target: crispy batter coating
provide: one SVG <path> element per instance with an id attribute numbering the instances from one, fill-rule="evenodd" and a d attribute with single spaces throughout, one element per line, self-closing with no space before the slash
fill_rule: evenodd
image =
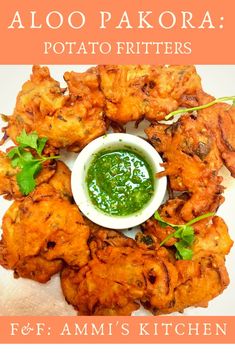
<path id="1" fill-rule="evenodd" d="M 228 232 L 228 228 L 222 218 L 217 216 L 209 217 L 194 224 L 193 226 L 195 234 L 195 241 L 193 245 L 193 252 L 195 253 L 201 250 L 205 251 L 209 249 L 211 252 L 215 252 L 224 256 L 228 254 L 233 244 Z M 158 248 L 160 243 L 169 235 L 173 233 L 174 229 L 169 226 L 163 228 L 153 216 L 143 224 L 141 228 L 145 236 L 150 236 L 153 242 L 149 241 L 150 248 L 154 244 L 154 248 Z M 169 200 L 163 205 L 161 207 L 159 211 L 162 218 L 168 222 L 174 224 L 184 224 L 184 220 L 180 216 L 180 212 L 186 201 L 176 197 L 175 199 Z M 169 247 L 174 245 L 177 239 L 173 237 L 163 245 Z"/>
<path id="2" fill-rule="evenodd" d="M 69 168 L 61 161 L 57 161 L 56 163 L 56 167 L 55 172 L 52 178 L 48 179 L 48 184 L 54 188 L 55 190 L 60 196 L 62 198 L 69 199 L 67 200 L 72 201 L 71 179 L 71 172 Z"/>
<path id="3" fill-rule="evenodd" d="M 219 125 L 221 133 L 222 144 L 221 145 L 221 150 L 220 148 L 222 158 L 226 166 L 231 173 L 232 176 L 235 177 L 235 107 L 232 107 L 228 110 L 224 110 L 220 112 L 219 119 Z"/>
<path id="4" fill-rule="evenodd" d="M 0 151 L 0 195 L 4 195 L 7 199 L 11 199 L 14 194 L 16 197 L 21 195 L 16 182 L 16 176 L 17 170 L 12 167 L 10 161 L 6 156 L 6 154 Z"/>
<path id="5" fill-rule="evenodd" d="M 205 221 L 199 223 L 195 228 L 196 238 L 194 243 L 192 247 L 195 258 L 199 255 L 201 251 L 207 252 L 205 251 L 210 251 L 211 253 L 215 253 L 223 257 L 229 254 L 233 243 L 228 232 L 228 228 L 223 219 L 217 215 L 212 218 L 212 222 L 208 222 L 205 225 Z"/>
<path id="6" fill-rule="evenodd" d="M 196 94 L 196 90 L 201 88 L 201 83 L 200 78 L 197 73 L 194 66 L 169 66 L 169 67 L 145 65 L 100 65 L 98 69 L 100 80 L 101 89 L 105 96 L 106 100 L 105 114 L 111 120 L 120 124 L 124 124 L 130 121 L 136 121 L 145 118 L 151 120 L 161 120 L 169 113 L 175 110 L 180 106 L 193 106 L 197 105 Z"/>
<path id="7" fill-rule="evenodd" d="M 29 81 L 28 81 L 23 85 L 22 89 L 18 95 L 13 115 L 8 118 L 8 126 L 6 130 L 8 136 L 16 143 L 16 138 L 24 128 L 28 132 L 36 130 L 37 123 L 43 120 L 48 115 L 52 115 L 65 104 L 66 100 L 63 89 L 61 89 L 59 83 L 50 77 L 49 69 L 46 67 L 33 66 L 33 72 Z"/>
<path id="8" fill-rule="evenodd" d="M 17 98 L 16 106 L 13 115 L 8 118 L 8 125 L 5 129 L 7 135 L 16 143 L 16 138 L 24 128 L 28 132 L 36 131 L 40 137 L 46 136 L 48 139 L 48 145 L 54 148 L 65 148 L 71 151 L 79 151 L 88 143 L 95 138 L 105 133 L 106 129 L 105 123 L 103 117 L 103 107 L 104 103 L 102 94 L 98 89 L 98 80 L 96 75 L 89 72 L 81 74 L 71 73 L 66 73 L 65 78 L 69 85 L 70 95 L 64 95 L 65 89 L 61 89 L 59 83 L 51 78 L 48 68 L 44 67 L 34 66 L 31 79 L 24 84 Z"/>
<path id="9" fill-rule="evenodd" d="M 157 257 L 156 253 L 136 247 L 124 246 L 116 247 L 107 245 L 102 249 L 93 250 L 92 260 L 88 264 L 79 271 L 77 271 L 71 268 L 67 268 L 62 271 L 61 280 L 62 287 L 66 300 L 79 310 L 80 315 L 130 315 L 133 311 L 138 309 L 140 301 L 152 306 L 162 308 L 169 306 L 173 298 L 173 291 L 177 281 L 177 272 L 172 264 L 164 258 Z M 96 247 L 93 241 L 92 248 Z"/>
<path id="10" fill-rule="evenodd" d="M 202 129 L 192 117 L 188 116 L 184 116 L 177 122 L 171 125 L 157 124 L 151 126 L 145 130 L 150 141 L 158 151 L 162 154 L 165 161 L 164 166 L 166 171 L 159 173 L 158 177 L 167 176 L 169 177 L 170 186 L 173 191 L 187 192 L 190 196 L 180 211 L 183 219 L 187 221 L 201 214 L 216 210 L 223 201 L 222 193 L 224 188 L 221 184 L 223 178 L 216 175 L 222 164 L 219 152 L 210 132 Z"/>
<path id="11" fill-rule="evenodd" d="M 2 266 L 8 269 L 14 270 L 14 278 L 28 278 L 35 281 L 42 283 L 46 283 L 51 277 L 62 270 L 63 266 L 63 262 L 59 259 L 52 260 L 54 261 L 49 261 L 39 255 L 37 256 L 27 256 L 20 259 L 14 267 L 9 267 L 9 265 L 3 265 L 1 257 L 2 256 L 1 252 L 2 248 L 0 243 L 0 262 Z"/>
<path id="12" fill-rule="evenodd" d="M 16 276 L 20 276 L 33 279 L 40 282 L 47 282 L 53 274 L 62 270 L 63 262 L 76 267 L 84 266 L 87 262 L 89 258 L 89 249 L 87 243 L 89 237 L 90 231 L 76 205 L 70 202 L 70 192 L 69 181 L 61 181 L 61 176 L 71 177 L 69 172 L 68 174 L 63 166 L 55 175 L 56 180 L 51 179 L 50 184 L 42 184 L 36 188 L 34 192 L 29 196 L 19 201 L 15 201 L 3 217 L 3 232 L 2 239 L 0 243 L 0 264 L 5 268 L 14 270 Z M 55 190 L 58 186 L 59 191 Z"/>
<path id="13" fill-rule="evenodd" d="M 208 108 L 199 111 L 197 120 L 199 124 L 203 124 L 206 129 L 211 132 L 213 136 L 219 150 L 221 158 L 233 177 L 235 177 L 235 107 L 224 103 L 220 103 Z M 206 94 L 202 91 L 198 91 L 198 100 L 199 104 L 206 104 L 214 100 L 214 97 Z"/>
<path id="14" fill-rule="evenodd" d="M 182 312 L 186 308 L 191 306 L 198 307 L 207 307 L 210 300 L 222 293 L 222 291 L 229 285 L 229 277 L 225 266 L 223 257 L 219 255 L 208 252 L 202 252 L 192 261 L 180 260 L 176 262 L 176 267 L 178 271 L 179 280 L 174 292 L 174 300 L 171 308 L 162 309 L 154 308 L 152 310 L 154 314 L 164 314 L 178 311 Z"/>
<path id="15" fill-rule="evenodd" d="M 16 168 L 12 168 L 10 160 L 5 153 L 0 151 L 0 195 L 4 195 L 4 198 L 9 200 L 14 199 L 22 198 L 22 195 L 19 189 L 16 179 L 16 175 L 19 170 Z M 61 168 L 65 165 L 59 161 L 57 165 L 54 161 L 49 163 L 45 163 L 42 170 L 41 170 L 36 179 L 36 184 L 39 185 L 45 182 L 51 178 L 55 173 L 57 168 Z"/>
<path id="16" fill-rule="evenodd" d="M 140 226 L 142 230 L 145 235 L 151 237 L 149 241 L 151 247 L 154 240 L 156 241 L 155 246 L 159 246 L 160 243 L 169 235 L 175 230 L 172 227 L 168 226 L 164 228 L 160 225 L 158 221 L 153 217 L 152 217 L 145 222 L 145 223 Z M 179 198 L 175 198 L 169 200 L 164 204 L 160 207 L 159 212 L 163 220 L 165 220 L 170 223 L 175 224 L 184 224 L 185 222 L 181 216 L 181 209 L 185 204 L 185 200 Z M 166 246 L 172 246 L 177 240 L 174 238 L 172 238 L 165 243 Z M 141 240 L 144 242 L 144 239 Z M 152 238 L 152 242 L 151 241 Z"/>
<path id="17" fill-rule="evenodd" d="M 180 210 L 181 217 L 187 221 L 201 214 L 211 211 L 215 211 L 223 201 L 223 196 L 221 195 L 223 191 L 222 178 L 217 175 L 224 162 L 234 177 L 235 169 L 235 108 L 225 104 L 217 104 L 213 106 L 199 111 L 197 116 L 191 115 L 184 115 L 176 122 L 170 125 L 162 124 L 156 124 L 149 127 L 146 132 L 150 141 L 162 155 L 165 161 L 164 166 L 166 171 L 159 173 L 159 177 L 165 175 L 169 177 L 170 188 L 174 191 L 187 192 L 190 197 Z M 200 89 L 197 93 L 199 105 L 206 104 L 213 100 L 213 97 L 207 95 Z"/>
<path id="18" fill-rule="evenodd" d="M 229 235 L 228 230 L 223 220 L 219 217 L 213 217 L 212 223 L 202 224 L 198 227 L 196 240 L 193 246 L 194 256 L 192 260 L 176 260 L 172 248 L 163 248 L 150 250 L 143 246 L 141 242 L 126 238 L 122 233 L 106 229 L 90 224 L 92 234 L 89 243 L 91 254 L 91 258 L 87 265 L 79 270 L 69 267 L 63 270 L 61 276 L 61 284 L 66 300 L 78 310 L 80 315 L 130 315 L 133 311 L 138 309 L 140 303 L 155 315 L 180 311 L 191 306 L 206 306 L 210 300 L 221 293 L 229 285 L 229 280 L 224 261 L 224 256 L 228 254 L 233 243 Z"/>
<path id="19" fill-rule="evenodd" d="M 229 279 L 225 264 L 224 256 L 228 254 L 233 244 L 228 232 L 228 228 L 222 218 L 216 216 L 212 218 L 212 222 L 208 222 L 208 220 L 204 220 L 194 225 L 196 237 L 192 249 L 194 254 L 193 259 L 189 261 L 183 260 L 175 261 L 175 266 L 178 272 L 178 282 L 174 292 L 174 298 L 172 307 L 163 309 L 151 308 L 154 314 L 164 314 L 178 311 L 182 311 L 186 308 L 192 306 L 207 306 L 209 301 L 222 292 L 229 285 Z M 158 244 L 173 230 L 164 229 L 158 225 L 156 220 L 152 220 L 147 222 L 144 230 L 146 234 L 150 234 L 153 238 L 157 239 Z M 174 215 L 170 215 L 168 221 L 175 220 L 176 224 L 181 222 L 174 217 Z M 171 246 L 178 240 L 174 239 L 167 242 L 165 246 Z M 171 200 L 170 203 L 175 203 L 175 200 Z M 180 204 L 180 199 L 177 203 Z M 166 212 L 167 207 L 164 208 Z"/>
<path id="20" fill-rule="evenodd" d="M 122 233 L 116 230 L 108 229 L 100 226 L 94 223 L 88 219 L 86 218 L 85 220 L 87 225 L 89 226 L 91 232 L 89 244 L 90 249 L 92 254 L 94 253 L 94 257 L 97 249 L 102 249 L 107 245 L 115 247 L 131 247 L 133 248 L 137 246 L 137 245 L 134 239 L 127 237 Z M 94 240 L 94 242 L 90 241 Z"/>

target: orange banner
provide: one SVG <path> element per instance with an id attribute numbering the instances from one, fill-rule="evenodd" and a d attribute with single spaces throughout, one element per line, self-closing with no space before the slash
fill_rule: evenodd
<path id="1" fill-rule="evenodd" d="M 48 63 L 52 64 L 129 63 L 157 63 L 161 64 L 168 63 L 183 64 L 187 63 L 200 64 L 235 64 L 235 54 L 231 47 L 232 34 L 234 33 L 234 11 L 235 4 L 233 0 L 215 1 L 216 0 L 179 1 L 166 0 L 162 1 L 148 0 L 141 2 L 137 0 L 128 1 L 124 0 L 114 1 L 105 0 L 93 1 L 72 0 L 57 2 L 50 0 L 45 1 L 23 0 L 10 0 L 2 1 L 0 6 L 1 64 L 17 64 Z"/>
<path id="2" fill-rule="evenodd" d="M 85 317 L 0 317 L 0 343 L 145 343 L 143 344 L 153 343 L 235 343 L 235 317 L 198 317 L 182 316 L 174 317 L 170 316 L 158 317 Z"/>

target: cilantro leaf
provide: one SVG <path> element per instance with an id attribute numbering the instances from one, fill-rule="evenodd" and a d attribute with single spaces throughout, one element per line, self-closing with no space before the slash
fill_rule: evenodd
<path id="1" fill-rule="evenodd" d="M 33 155 L 29 151 L 25 150 L 20 147 L 16 147 L 16 148 L 11 149 L 7 156 L 11 159 L 11 164 L 13 168 L 14 168 L 18 167 L 23 168 L 25 162 L 30 161 L 34 159 Z"/>
<path id="2" fill-rule="evenodd" d="M 19 144 L 20 145 L 13 148 L 9 151 L 7 155 L 11 160 L 11 164 L 13 168 L 19 168 L 20 170 L 16 175 L 17 182 L 21 192 L 24 195 L 28 195 L 35 188 L 36 184 L 35 178 L 42 168 L 42 164 L 47 160 L 59 158 L 59 156 L 54 156 L 46 157 L 41 155 L 47 141 L 46 137 L 39 138 L 36 132 L 29 133 L 28 135 L 24 129 L 16 139 Z M 30 152 L 33 148 L 34 153 Z"/>
<path id="3" fill-rule="evenodd" d="M 193 252 L 190 248 L 192 245 L 195 239 L 194 228 L 191 226 L 195 223 L 201 220 L 209 217 L 214 216 L 214 213 L 208 213 L 197 217 L 182 225 L 175 225 L 163 220 L 158 212 L 159 211 L 156 211 L 154 217 L 155 215 L 155 219 L 159 222 L 160 226 L 164 228 L 168 226 L 169 226 L 175 229 L 172 233 L 167 236 L 160 244 L 160 246 L 164 245 L 166 242 L 172 238 L 176 238 L 180 240 L 174 244 L 174 245 L 176 249 L 177 250 L 175 255 L 177 259 L 180 259 L 189 260 L 193 257 Z"/>
<path id="4" fill-rule="evenodd" d="M 13 158 L 16 156 L 20 156 L 20 147 L 15 147 L 11 149 L 7 154 L 8 158 L 12 159 Z"/>
<path id="5" fill-rule="evenodd" d="M 186 227 L 182 229 L 181 235 L 181 239 L 185 241 L 188 245 L 189 246 L 191 246 L 193 244 L 194 238 L 194 231 L 193 227 L 189 226 L 186 226 Z"/>
<path id="6" fill-rule="evenodd" d="M 40 156 L 42 152 L 48 139 L 45 137 L 41 138 L 39 138 L 37 144 L 37 152 Z"/>
<path id="7" fill-rule="evenodd" d="M 171 237 L 180 238 L 182 237 L 183 228 L 181 228 L 179 227 L 175 232 L 171 233 Z"/>
<path id="8" fill-rule="evenodd" d="M 24 150 L 21 152 L 21 157 L 25 162 L 32 161 L 34 158 L 31 152 Z"/>
<path id="9" fill-rule="evenodd" d="M 26 163 L 25 164 L 21 171 L 16 175 L 18 185 L 19 185 L 20 190 L 23 195 L 26 195 L 33 191 L 36 185 L 35 178 L 35 177 L 40 171 L 42 167 L 40 162 L 31 161 Z"/>
<path id="10" fill-rule="evenodd" d="M 33 148 L 33 149 L 37 150 L 38 136 L 36 132 L 33 132 L 29 134 L 27 134 L 25 130 L 23 130 L 20 135 L 16 138 L 17 142 L 22 146 L 20 147 L 29 148 Z"/>
<path id="11" fill-rule="evenodd" d="M 21 167 L 21 160 L 19 156 L 17 156 L 13 157 L 13 159 L 11 160 L 11 164 L 13 168 Z"/>
<path id="12" fill-rule="evenodd" d="M 175 244 L 176 250 L 177 248 L 176 257 L 177 259 L 190 260 L 191 260 L 193 255 L 193 251 L 192 250 L 188 248 L 188 244 L 182 240 L 176 243 Z"/>
<path id="13" fill-rule="evenodd" d="M 183 114 L 188 112 L 188 113 L 196 111 L 203 109 L 205 109 L 214 105 L 220 102 L 232 101 L 233 102 L 232 105 L 234 105 L 235 100 L 235 96 L 226 96 L 228 97 L 223 97 L 215 99 L 212 101 L 206 104 L 205 104 L 195 107 L 180 109 L 172 112 L 165 116 L 165 120 L 167 120 L 178 114 Z"/>

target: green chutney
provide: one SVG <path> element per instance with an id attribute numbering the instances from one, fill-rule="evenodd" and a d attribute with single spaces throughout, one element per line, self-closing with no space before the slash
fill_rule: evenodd
<path id="1" fill-rule="evenodd" d="M 138 153 L 130 149 L 126 149 L 122 149 L 108 150 L 104 150 L 96 154 L 88 168 L 86 179 L 89 197 L 94 205 L 106 214 L 116 216 L 125 216 L 133 214 L 141 210 L 149 202 L 153 195 L 154 191 L 154 178 L 152 170 L 148 162 Z"/>

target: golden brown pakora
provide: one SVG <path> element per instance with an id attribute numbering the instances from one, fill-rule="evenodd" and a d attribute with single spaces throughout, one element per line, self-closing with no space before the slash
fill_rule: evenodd
<path id="1" fill-rule="evenodd" d="M 222 177 L 218 176 L 218 173 L 224 163 L 233 175 L 235 170 L 235 153 L 233 149 L 235 145 L 234 135 L 235 131 L 235 109 L 227 104 L 219 103 L 207 108 L 199 110 L 196 115 L 185 115 L 180 117 L 177 122 L 170 125 L 157 123 L 146 129 L 147 136 L 158 152 L 163 155 L 165 171 L 158 174 L 159 177 L 168 175 L 171 191 L 186 192 L 189 196 L 187 201 L 183 206 L 180 211 L 182 218 L 187 221 L 201 214 L 211 211 L 215 211 L 224 200 L 222 194 L 223 190 L 222 181 Z M 206 104 L 212 101 L 214 98 L 205 94 L 202 90 L 198 90 L 197 94 L 197 98 L 199 105 Z"/>
<path id="2" fill-rule="evenodd" d="M 207 252 L 205 251 L 210 251 L 211 253 L 215 253 L 224 257 L 229 254 L 233 243 L 228 232 L 228 228 L 223 219 L 218 216 L 214 216 L 211 221 L 206 224 L 203 222 L 199 222 L 198 227 L 195 228 L 196 238 L 192 248 L 195 255 L 197 258 L 201 251 Z"/>
<path id="3" fill-rule="evenodd" d="M 223 103 L 219 103 L 210 107 L 203 109 L 198 112 L 197 118 L 198 124 L 203 124 L 205 129 L 209 130 L 213 136 L 217 146 L 220 153 L 221 158 L 233 177 L 235 177 L 235 107 L 228 104 Z M 198 92 L 198 101 L 200 105 L 208 103 L 216 99 L 200 90 Z"/>
<path id="4" fill-rule="evenodd" d="M 103 106 L 104 104 L 101 93 L 98 89 L 98 80 L 96 75 L 89 72 L 81 74 L 69 73 L 65 73 L 65 78 L 68 82 L 71 94 L 65 95 L 65 89 L 60 88 L 59 83 L 50 77 L 50 73 L 47 67 L 34 66 L 31 79 L 24 84 L 21 91 L 18 95 L 15 109 L 13 115 L 8 117 L 8 126 L 4 129 L 6 134 L 17 144 L 16 138 L 24 128 L 28 134 L 29 132 L 36 131 L 40 137 L 46 136 L 48 139 L 47 145 L 56 149 L 65 148 L 71 151 L 79 151 L 93 139 L 102 135 L 106 132 L 106 126 L 103 117 Z"/>
<path id="5" fill-rule="evenodd" d="M 162 241 L 166 239 L 168 235 L 173 234 L 174 230 L 171 226 L 162 227 L 157 220 L 153 217 L 152 217 L 140 226 L 143 233 L 138 234 L 138 237 L 142 236 L 141 237 L 140 241 L 144 242 L 143 234 L 146 236 L 150 237 L 149 242 L 147 238 L 145 242 L 151 246 L 155 240 L 155 247 L 159 247 L 159 245 Z M 185 203 L 185 199 L 175 198 L 168 200 L 160 207 L 158 211 L 162 219 L 172 224 L 184 224 L 185 222 L 181 215 L 181 210 Z M 165 242 L 165 246 L 172 246 L 177 241 L 174 237 Z M 197 227 L 197 222 L 194 226 Z M 207 222 L 209 220 L 204 220 Z"/>
<path id="6" fill-rule="evenodd" d="M 184 116 L 170 126 L 165 124 L 155 124 L 146 129 L 147 136 L 158 152 L 162 154 L 164 161 L 164 171 L 158 174 L 158 177 L 164 176 L 168 176 L 170 187 L 173 191 L 186 192 L 190 196 L 180 211 L 183 219 L 188 221 L 201 214 L 215 211 L 223 201 L 222 193 L 224 189 L 221 183 L 223 178 L 216 174 L 222 165 L 219 152 L 210 132 L 199 129 L 197 122 L 193 117 L 188 116 Z"/>
<path id="7" fill-rule="evenodd" d="M 156 253 L 148 250 L 144 250 L 138 247 L 122 246 L 119 247 L 107 245 L 102 249 L 96 249 L 95 239 L 91 244 L 93 250 L 93 254 L 92 258 L 85 267 L 80 270 L 76 270 L 71 268 L 66 268 L 62 271 L 61 278 L 62 287 L 66 300 L 74 306 L 81 315 L 129 315 L 140 307 L 140 302 L 149 303 L 160 308 L 168 307 L 173 299 L 174 288 L 177 282 L 177 272 L 174 267 L 167 259 L 158 257 Z"/>
<path id="8" fill-rule="evenodd" d="M 152 308 L 153 314 L 164 314 L 178 311 L 182 311 L 186 308 L 192 306 L 207 306 L 209 301 L 222 292 L 229 285 L 229 279 L 225 264 L 224 258 L 229 252 L 233 243 L 228 233 L 228 229 L 222 218 L 215 216 L 212 221 L 204 220 L 194 225 L 195 233 L 196 237 L 192 248 L 194 256 L 192 260 L 179 260 L 175 262 L 175 266 L 178 272 L 178 282 L 174 292 L 174 299 L 172 303 L 172 307 L 161 310 L 157 308 Z M 160 226 L 158 228 L 156 220 L 149 224 L 143 229 L 146 234 L 150 233 L 153 238 L 157 238 L 158 245 L 169 233 L 163 229 L 159 234 Z M 173 238 L 164 245 L 168 246 L 173 245 L 177 240 Z M 176 224 L 179 223 L 175 219 Z"/>
<path id="9" fill-rule="evenodd" d="M 223 257 L 219 255 L 208 252 L 202 252 L 191 261 L 183 260 L 176 261 L 176 268 L 178 272 L 178 276 L 179 280 L 174 292 L 174 299 L 170 308 L 160 309 L 156 308 L 152 308 L 152 312 L 155 314 L 168 314 L 174 312 L 183 312 L 184 309 L 192 306 L 197 307 L 208 307 L 208 302 L 223 292 L 223 290 L 229 285 L 229 277 L 225 266 Z"/>
<path id="10" fill-rule="evenodd" d="M 209 301 L 222 292 L 229 285 L 229 277 L 225 265 L 225 257 L 229 252 L 233 243 L 228 233 L 228 229 L 222 218 L 216 216 L 205 219 L 193 225 L 195 233 L 195 240 L 192 246 L 193 254 L 192 260 L 181 260 L 175 261 L 175 266 L 178 272 L 178 282 L 174 292 L 175 296 L 173 301 L 172 307 L 161 310 L 157 308 L 152 308 L 153 314 L 164 314 L 178 311 L 182 312 L 186 308 L 192 306 L 207 306 Z M 149 236 L 156 241 L 155 248 L 158 248 L 160 243 L 170 234 L 174 231 L 171 227 L 162 228 L 156 219 L 149 219 L 142 228 L 145 236 Z M 160 211 L 162 218 L 174 224 L 182 224 L 179 209 L 183 207 L 185 200 L 179 199 L 174 199 L 167 202 Z M 175 237 L 166 242 L 164 246 L 171 248 L 171 247 L 177 240 Z"/>
<path id="11" fill-rule="evenodd" d="M 180 106 L 197 106 L 196 91 L 201 88 L 201 81 L 196 71 L 194 66 L 167 66 L 135 65 L 99 65 L 98 70 L 100 81 L 100 87 L 106 99 L 105 110 L 106 116 L 111 120 L 116 122 L 121 125 L 131 121 L 137 121 L 145 118 L 151 120 L 162 120 L 169 113 L 175 110 Z"/>
<path id="12" fill-rule="evenodd" d="M 53 274 L 60 271 L 64 263 L 77 267 L 83 266 L 88 262 L 89 256 L 89 249 L 87 243 L 89 237 L 90 231 L 76 205 L 71 203 L 70 178 L 70 173 L 67 173 L 66 167 L 61 167 L 55 175 L 48 183 L 44 183 L 37 187 L 33 193 L 21 200 L 15 201 L 3 217 L 3 223 L 2 228 L 3 232 L 0 244 L 0 264 L 5 268 L 14 270 L 16 276 L 20 276 L 33 279 L 40 282 L 47 282 Z M 60 178 L 69 178 L 66 182 Z"/>
<path id="13" fill-rule="evenodd" d="M 0 195 L 4 195 L 4 198 L 9 200 L 22 198 L 22 194 L 19 189 L 16 179 L 16 175 L 20 169 L 11 167 L 11 162 L 5 153 L 0 151 Z M 36 184 L 39 185 L 49 180 L 55 174 L 56 170 L 65 169 L 64 164 L 60 162 L 56 163 L 56 162 L 51 161 L 48 163 L 44 163 L 43 167 L 36 179 Z"/>
<path id="14" fill-rule="evenodd" d="M 205 250 L 210 249 L 210 251 L 215 252 L 224 256 L 228 254 L 231 248 L 233 243 L 228 233 L 228 229 L 222 218 L 217 216 L 210 216 L 194 224 L 193 225 L 195 236 L 195 240 L 193 246 L 193 253 L 197 252 L 200 250 Z M 150 236 L 149 243 L 150 248 L 154 244 L 154 248 L 159 248 L 159 244 L 167 238 L 171 234 L 174 232 L 174 228 L 168 226 L 163 228 L 153 216 L 140 226 L 143 233 L 141 239 L 139 240 L 144 242 L 143 236 Z M 186 201 L 180 198 L 175 198 L 168 201 L 160 207 L 159 212 L 162 219 L 171 224 L 181 225 L 185 223 L 180 212 Z M 170 247 L 176 243 L 177 239 L 173 237 L 163 244 L 167 247 Z M 148 240 L 144 243 L 148 244 Z"/>
<path id="15" fill-rule="evenodd" d="M 228 275 L 225 267 L 224 256 L 228 254 L 233 243 L 229 235 L 228 230 L 223 220 L 218 217 L 213 217 L 212 223 L 208 222 L 207 226 L 201 225 L 197 230 L 196 240 L 193 246 L 194 255 L 192 261 L 176 260 L 172 249 L 163 247 L 150 250 L 141 246 L 139 242 L 129 239 L 119 232 L 102 228 L 91 224 L 91 234 L 89 245 L 91 252 L 91 258 L 87 265 L 80 269 L 75 269 L 70 266 L 62 270 L 61 277 L 61 284 L 66 300 L 73 305 L 80 315 L 130 315 L 133 311 L 138 309 L 141 304 L 155 315 L 180 311 L 191 306 L 206 306 L 209 301 L 221 293 L 229 283 Z"/>

